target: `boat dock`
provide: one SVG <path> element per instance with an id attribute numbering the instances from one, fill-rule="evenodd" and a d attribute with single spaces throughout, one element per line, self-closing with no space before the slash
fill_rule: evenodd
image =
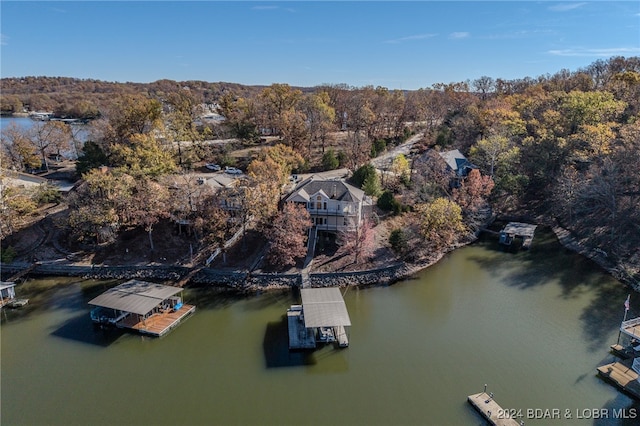
<path id="1" fill-rule="evenodd" d="M 292 305 L 287 311 L 287 315 L 289 339 L 289 349 L 314 349 L 318 343 L 324 344 L 336 342 L 340 348 L 348 347 L 349 343 L 347 329 L 351 324 L 344 300 L 339 288 L 301 288 L 302 305 Z"/>
<path id="2" fill-rule="evenodd" d="M 175 327 L 195 311 L 195 306 L 183 303 L 182 297 L 176 295 L 182 292 L 183 288 L 162 285 L 136 280 L 131 280 L 110 289 L 90 301 L 89 305 L 94 306 L 90 314 L 92 321 L 97 324 L 113 326 L 120 328 L 131 329 L 141 333 L 158 337 L 162 336 Z"/>
<path id="3" fill-rule="evenodd" d="M 637 339 L 640 338 L 640 317 L 634 318 L 629 320 L 623 321 L 619 330 L 627 336 L 633 339 Z"/>
<path id="4" fill-rule="evenodd" d="M 290 309 L 288 309 L 287 314 L 289 341 L 289 349 L 311 349 L 316 347 L 316 342 L 313 330 L 305 328 L 302 313 L 302 305 L 292 305 Z"/>
<path id="5" fill-rule="evenodd" d="M 500 233 L 499 244 L 510 246 L 516 238 L 522 238 L 522 249 L 529 249 L 532 243 L 537 225 L 518 222 L 510 222 L 504 227 Z"/>
<path id="6" fill-rule="evenodd" d="M 603 365 L 597 368 L 598 374 L 606 380 L 612 383 L 625 392 L 632 396 L 636 399 L 640 399 L 640 382 L 638 382 L 639 375 L 633 368 L 631 359 L 626 359 L 621 361 L 617 361 L 612 363 Z"/>
<path id="7" fill-rule="evenodd" d="M 498 426 L 519 426 L 523 423 L 511 418 L 507 418 L 508 410 L 503 409 L 493 398 L 493 394 L 491 393 L 487 394 L 486 391 L 468 396 L 468 401 L 491 425 Z"/>

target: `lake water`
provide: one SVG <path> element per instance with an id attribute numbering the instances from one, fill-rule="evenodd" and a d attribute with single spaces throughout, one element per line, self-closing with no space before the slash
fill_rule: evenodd
<path id="1" fill-rule="evenodd" d="M 34 125 L 35 121 L 27 117 L 0 117 L 0 131 L 3 130 L 7 127 L 12 123 L 14 123 L 25 130 L 29 129 Z"/>
<path id="2" fill-rule="evenodd" d="M 640 411 L 637 403 L 596 377 L 596 366 L 612 359 L 607 347 L 616 341 L 628 290 L 583 258 L 563 250 L 550 233 L 538 232 L 531 252 L 502 253 L 494 242 L 482 242 L 457 250 L 413 279 L 392 286 L 347 290 L 345 298 L 352 322 L 349 349 L 326 347 L 309 354 L 289 353 L 283 316 L 288 306 L 300 300 L 294 292 L 266 293 L 246 298 L 235 298 L 200 289 L 189 289 L 185 300 L 197 304 L 197 313 L 161 340 L 129 334 L 105 333 L 92 326 L 86 302 L 112 284 L 60 278 L 29 280 L 17 293 L 56 281 L 58 286 L 32 300 L 31 311 L 2 312 L 2 424 L 116 425 L 286 425 L 290 424 L 365 425 L 459 425 L 482 424 L 482 419 L 466 402 L 467 395 L 482 391 L 485 383 L 503 408 L 522 410 L 526 425 L 638 424 L 638 420 L 590 419 L 591 410 L 606 408 L 612 417 L 614 408 Z M 527 409 L 560 409 L 562 419 L 527 418 Z M 633 315 L 637 298 L 631 298 Z"/>
<path id="3" fill-rule="evenodd" d="M 41 121 L 36 121 L 26 117 L 0 117 L 0 131 L 2 131 L 13 123 L 17 125 L 22 131 L 27 131 L 38 123 L 44 123 Z M 88 140 L 90 136 L 89 125 L 81 124 L 72 124 L 71 127 L 76 136 L 77 140 L 82 144 Z M 68 151 L 63 151 L 62 154 L 68 158 L 75 159 L 76 155 L 75 149 L 71 149 Z"/>

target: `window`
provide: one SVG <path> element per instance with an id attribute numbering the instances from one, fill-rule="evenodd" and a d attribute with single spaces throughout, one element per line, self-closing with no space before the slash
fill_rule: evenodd
<path id="1" fill-rule="evenodd" d="M 317 200 L 316 205 L 316 209 L 318 209 L 318 210 L 322 208 L 322 204 L 321 200 L 322 200 L 320 195 L 318 195 L 316 199 Z"/>
<path id="2" fill-rule="evenodd" d="M 327 207 L 327 203 L 325 200 L 324 204 L 324 208 L 326 211 Z"/>

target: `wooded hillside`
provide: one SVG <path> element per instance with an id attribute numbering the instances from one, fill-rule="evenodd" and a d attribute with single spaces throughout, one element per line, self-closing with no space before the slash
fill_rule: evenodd
<path id="1" fill-rule="evenodd" d="M 272 186 L 286 180 L 290 171 L 324 170 L 345 166 L 364 178 L 358 184 L 374 197 L 379 195 L 395 214 L 411 211 L 424 234 L 439 242 L 444 232 L 455 235 L 463 227 L 449 223 L 434 231 L 424 220 L 434 215 L 471 217 L 487 197 L 497 213 L 537 216 L 549 223 L 556 221 L 573 232 L 583 244 L 603 253 L 621 268 L 621 275 L 634 276 L 640 264 L 640 138 L 640 57 L 614 57 L 573 72 L 562 70 L 553 75 L 507 80 L 484 77 L 471 81 L 435 84 L 431 87 L 413 91 L 390 90 L 385 87 L 329 85 L 300 89 L 282 83 L 260 88 L 224 83 L 158 81 L 150 84 L 104 82 L 66 78 L 33 77 L 2 79 L 2 108 L 4 112 L 17 111 L 27 104 L 31 110 L 53 110 L 61 116 L 102 117 L 93 123 L 93 141 L 85 146 L 78 164 L 87 181 L 103 182 L 85 190 L 90 202 L 74 196 L 76 231 L 100 240 L 106 222 L 112 227 L 120 221 L 145 227 L 151 236 L 152 223 L 144 223 L 144 218 L 154 217 L 155 222 L 171 215 L 149 200 L 161 192 L 155 185 L 167 174 L 188 170 L 200 161 L 214 159 L 224 165 L 237 165 L 228 148 L 215 148 L 201 143 L 207 139 L 238 138 L 246 143 L 238 148 L 263 148 L 274 139 L 283 144 L 266 154 L 250 154 L 247 191 L 233 196 L 249 200 L 251 196 L 271 200 L 266 210 L 250 212 L 266 227 L 276 215 L 279 189 Z M 22 170 L 55 145 L 34 134 L 25 138 L 15 132 L 3 134 L 3 163 Z M 434 152 L 459 149 L 480 171 L 455 192 L 431 160 Z M 414 148 L 412 162 L 397 156 L 389 166 L 374 168 L 369 161 L 417 133 L 425 136 Z M 115 209 L 134 205 L 120 199 L 118 184 L 140 198 L 140 207 L 157 206 L 154 215 L 143 209 L 135 215 Z M 215 124 L 197 124 L 203 104 L 214 104 L 226 121 Z M 118 181 L 109 182 L 91 171 L 103 163 L 124 176 Z M 87 217 L 98 212 L 94 205 L 112 200 L 99 217 Z M 269 176 L 279 163 L 276 180 Z"/>

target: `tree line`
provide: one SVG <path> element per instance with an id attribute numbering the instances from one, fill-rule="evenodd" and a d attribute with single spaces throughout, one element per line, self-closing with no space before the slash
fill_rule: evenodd
<path id="1" fill-rule="evenodd" d="M 146 85 L 52 78 L 3 79 L 3 103 L 12 96 L 32 102 L 22 90 L 44 84 L 43 94 L 69 93 L 104 94 L 98 118 L 92 122 L 92 139 L 82 147 L 77 165 L 86 185 L 71 201 L 70 225 L 78 237 L 98 241 L 115 236 L 122 225 L 143 227 L 151 237 L 154 224 L 167 217 L 189 216 L 192 223 L 213 224 L 199 234 L 223 235 L 230 220 L 214 221 L 213 216 L 235 215 L 237 224 L 252 219 L 268 234 L 277 216 L 282 185 L 292 171 L 323 170 L 344 166 L 354 171 L 353 182 L 377 198 L 381 208 L 413 219 L 407 228 L 437 245 L 450 244 L 461 231 L 460 222 L 473 216 L 489 202 L 501 212 L 534 211 L 552 216 L 594 246 L 604 249 L 612 258 L 629 258 L 640 244 L 638 199 L 640 184 L 635 168 L 640 158 L 640 57 L 602 59 L 574 73 L 563 69 L 556 74 L 508 81 L 484 76 L 472 81 L 437 84 L 414 92 L 367 86 L 323 85 L 308 90 L 283 84 L 252 88 L 218 83 L 160 81 Z M 251 147 L 261 148 L 249 159 L 245 186 L 201 205 L 233 205 L 237 208 L 208 211 L 212 216 L 197 216 L 209 209 L 194 207 L 204 199 L 172 197 L 158 187 L 168 175 L 183 174 L 199 161 L 213 157 L 230 162 L 227 151 L 206 145 L 203 141 L 216 137 L 234 137 Z M 31 135 L 25 138 L 13 131 L 2 132 L 3 164 L 25 170 L 59 147 L 53 122 L 37 126 L 52 132 L 50 137 Z M 368 161 L 418 131 L 425 135 L 413 158 L 396 157 L 390 170 L 375 171 Z M 438 152 L 458 148 L 479 168 L 457 187 L 452 187 Z M 198 120 L 209 103 L 226 120 L 213 124 Z M 409 236 L 397 229 L 393 243 L 401 254 Z M 117 96 L 100 90 L 118 87 Z M 166 210 L 167 200 L 179 203 Z M 100 166 L 108 166 L 111 173 L 104 173 Z M 161 197 L 157 203 L 147 197 Z"/>

